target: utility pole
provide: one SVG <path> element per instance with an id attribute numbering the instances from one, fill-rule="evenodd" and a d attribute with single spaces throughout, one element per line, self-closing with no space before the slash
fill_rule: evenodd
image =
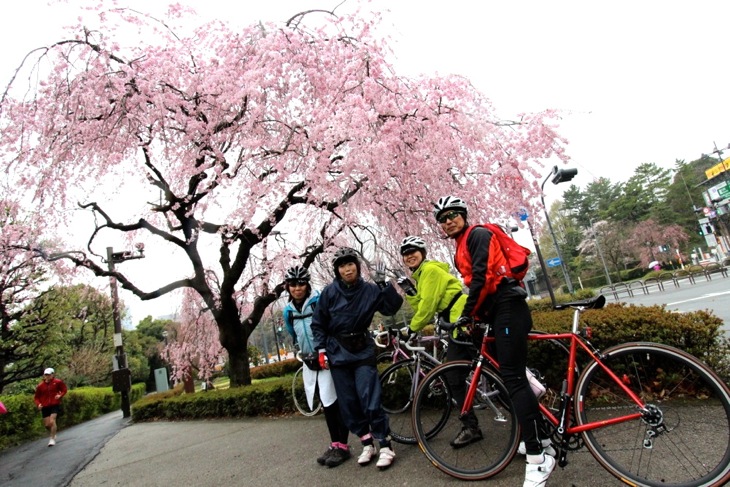
<path id="1" fill-rule="evenodd" d="M 527 224 L 530 231 L 535 248 L 545 281 L 551 301 L 553 308 L 557 305 L 554 293 L 543 257 L 539 246 L 538 239 L 535 233 L 534 233 L 532 225 L 530 221 L 526 219 Z"/>
<path id="2" fill-rule="evenodd" d="M 574 291 L 565 260 L 564 260 L 550 220 L 547 208 L 545 204 L 544 195 L 544 186 L 548 179 L 552 178 L 552 183 L 557 185 L 562 182 L 571 181 L 578 171 L 574 168 L 566 169 L 559 169 L 558 166 L 554 166 L 552 172 L 547 175 L 541 186 L 541 199 L 549 231 L 552 237 L 564 276 L 569 294 L 573 295 Z"/>
<path id="3" fill-rule="evenodd" d="M 119 308 L 119 302 L 117 285 L 117 281 L 114 276 L 115 270 L 115 264 L 128 260 L 144 258 L 144 245 L 140 243 L 136 245 L 137 253 L 136 255 L 129 251 L 120 252 L 114 253 L 112 247 L 107 247 L 107 259 L 108 269 L 111 274 L 110 279 L 111 294 L 113 310 L 115 355 L 112 376 L 113 391 L 121 393 L 121 408 L 123 413 L 123 417 L 127 418 L 131 416 L 131 411 L 129 394 L 131 387 L 131 373 L 127 366 L 126 355 L 123 348 L 121 314 Z"/>

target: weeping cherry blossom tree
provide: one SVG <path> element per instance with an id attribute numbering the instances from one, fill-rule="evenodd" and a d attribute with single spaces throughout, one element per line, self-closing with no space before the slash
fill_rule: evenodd
<path id="1" fill-rule="evenodd" d="M 540 173 L 546 159 L 565 160 L 565 141 L 557 134 L 555 113 L 550 110 L 505 121 L 497 117 L 490 101 L 461 76 L 407 78 L 397 75 L 386 39 L 374 35 L 378 18 L 318 11 L 297 14 L 285 25 L 262 23 L 235 30 L 219 20 L 186 30 L 194 15 L 172 6 L 164 17 L 154 18 L 107 2 L 84 15 L 64 39 L 28 54 L 0 100 L 0 163 L 14 190 L 26 197 L 26 208 L 62 237 L 80 208 L 88 213 L 83 253 L 68 253 L 66 259 L 98 276 L 115 276 L 121 286 L 144 301 L 185 289 L 196 293 L 216 324 L 221 345 L 228 353 L 232 386 L 250 384 L 246 343 L 268 306 L 281 295 L 283 270 L 296 263 L 309 266 L 317 261 L 325 269 L 327 256 L 339 245 L 350 245 L 362 229 L 376 228 L 381 248 L 393 249 L 406 234 L 417 234 L 440 246 L 431 204 L 442 195 L 455 194 L 468 201 L 471 221 L 502 218 L 525 206 L 534 215 Z M 105 267 L 102 236 L 121 235 L 167 252 L 174 264 L 154 276 Z M 165 282 L 149 286 L 152 276 Z"/>

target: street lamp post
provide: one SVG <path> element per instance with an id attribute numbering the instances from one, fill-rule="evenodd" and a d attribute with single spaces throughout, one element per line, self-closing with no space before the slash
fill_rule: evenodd
<path id="1" fill-rule="evenodd" d="M 574 168 L 566 169 L 559 169 L 558 166 L 554 166 L 552 172 L 546 177 L 541 186 L 541 199 L 545 213 L 547 223 L 560 261 L 560 265 L 565 278 L 569 293 L 573 294 L 574 290 L 570 277 L 553 229 L 544 200 L 544 186 L 548 179 L 552 178 L 552 183 L 555 184 L 572 180 L 578 171 Z"/>
<path id="2" fill-rule="evenodd" d="M 110 279 L 111 294 L 113 310 L 115 357 L 114 369 L 112 373 L 113 392 L 120 392 L 121 396 L 121 406 L 124 419 L 131 416 L 129 393 L 131 388 L 131 374 L 127 366 L 126 356 L 124 352 L 122 337 L 122 327 L 116 278 L 111 274 Z M 135 246 L 138 253 L 134 255 L 132 251 L 114 252 L 112 247 L 107 247 L 107 262 L 109 272 L 115 273 L 115 263 L 120 263 L 128 260 L 144 258 L 144 245 L 140 243 Z"/>

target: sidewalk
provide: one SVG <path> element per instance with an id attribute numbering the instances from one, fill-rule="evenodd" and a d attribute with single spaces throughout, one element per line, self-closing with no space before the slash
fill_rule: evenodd
<path id="1" fill-rule="evenodd" d="M 417 446 L 395 444 L 396 461 L 392 468 L 381 472 L 373 464 L 361 468 L 353 458 L 338 468 L 330 469 L 317 465 L 315 460 L 327 445 L 326 427 L 323 416 L 311 418 L 295 416 L 287 418 L 252 418 L 248 419 L 145 423 L 133 424 L 123 429 L 103 447 L 99 455 L 72 480 L 70 487 L 125 486 L 147 487 L 179 485 L 202 486 L 231 485 L 260 486 L 293 485 L 366 486 L 451 486 L 465 483 L 440 472 L 428 462 Z M 569 464 L 564 471 L 557 466 L 549 482 L 549 486 L 606 487 L 623 485 L 599 466 L 586 450 L 568 455 Z M 523 484 L 524 464 L 518 456 L 507 469 L 488 482 L 493 487 L 512 487 Z M 356 456 L 361 448 L 351 435 L 350 441 Z"/>

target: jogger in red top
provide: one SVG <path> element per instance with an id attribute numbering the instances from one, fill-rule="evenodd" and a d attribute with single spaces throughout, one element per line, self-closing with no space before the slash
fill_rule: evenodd
<path id="1" fill-rule="evenodd" d="M 67 392 L 67 387 L 62 380 L 55 378 L 55 372 L 53 368 L 48 368 L 44 370 L 43 380 L 36 388 L 34 396 L 34 402 L 41 411 L 43 420 L 44 427 L 50 431 L 50 437 L 48 445 L 50 447 L 55 445 L 56 434 L 57 430 L 56 419 L 60 409 L 61 399 Z"/>

